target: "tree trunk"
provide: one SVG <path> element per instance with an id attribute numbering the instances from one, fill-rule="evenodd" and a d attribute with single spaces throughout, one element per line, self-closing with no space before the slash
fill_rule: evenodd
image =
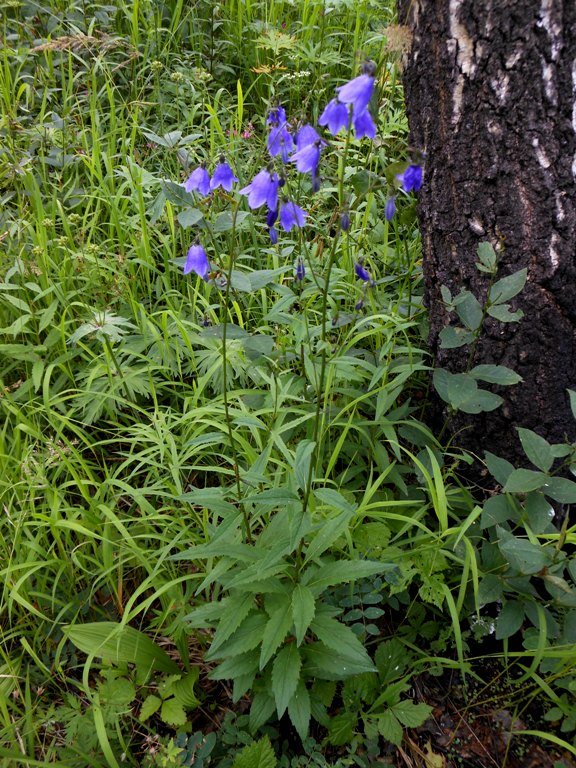
<path id="1" fill-rule="evenodd" d="M 488 320 L 477 347 L 474 362 L 508 365 L 523 377 L 523 382 L 512 387 L 492 388 L 506 400 L 499 410 L 474 416 L 459 413 L 449 424 L 456 443 L 481 455 L 487 449 L 512 461 L 526 464 L 515 427 L 529 427 L 552 442 L 574 441 L 576 432 L 566 389 L 576 389 L 576 0 L 398 0 L 399 21 L 412 32 L 412 47 L 405 64 L 404 83 L 412 145 L 425 152 L 424 183 L 419 200 L 427 306 L 430 314 L 430 345 L 438 366 L 456 373 L 465 371 L 468 348 L 439 349 L 439 332 L 451 321 L 440 295 L 440 285 L 446 285 L 454 295 L 466 287 L 483 303 L 486 297 L 489 277 L 475 269 L 477 244 L 487 240 L 497 249 L 502 247 L 498 278 L 526 267 L 529 275 L 525 288 L 512 304 L 526 313 L 519 325 Z M 436 428 L 444 421 L 447 406 L 437 401 L 432 409 Z"/>

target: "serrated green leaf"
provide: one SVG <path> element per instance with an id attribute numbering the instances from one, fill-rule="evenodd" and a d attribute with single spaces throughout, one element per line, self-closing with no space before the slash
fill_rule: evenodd
<path id="1" fill-rule="evenodd" d="M 318 501 L 322 504 L 345 513 L 352 513 L 356 510 L 358 506 L 356 503 L 352 503 L 341 494 L 335 490 L 330 488 L 316 488 L 313 492 Z"/>
<path id="2" fill-rule="evenodd" d="M 336 516 L 328 520 L 323 522 L 320 528 L 310 542 L 306 550 L 305 563 L 316 558 L 330 548 L 333 543 L 349 528 L 350 522 L 355 513 L 353 507 L 351 510 L 343 512 Z"/>
<path id="3" fill-rule="evenodd" d="M 313 453 L 315 449 L 316 443 L 311 440 L 301 440 L 298 444 L 295 455 L 294 464 L 294 474 L 298 488 L 303 489 L 307 486 L 310 474 L 311 461 Z"/>
<path id="4" fill-rule="evenodd" d="M 276 768 L 277 764 L 277 760 L 268 736 L 265 736 L 260 739 L 244 747 L 237 755 L 232 765 L 232 768 Z"/>
<path id="5" fill-rule="evenodd" d="M 253 650 L 240 655 L 236 655 L 226 659 L 214 669 L 209 672 L 208 677 L 214 680 L 219 680 L 234 679 L 258 671 L 259 667 L 259 651 Z"/>
<path id="6" fill-rule="evenodd" d="M 164 723 L 175 726 L 184 725 L 187 720 L 186 714 L 182 705 L 178 700 L 172 697 L 163 701 L 160 712 L 160 716 Z"/>
<path id="7" fill-rule="evenodd" d="M 273 664 L 271 677 L 272 681 L 272 691 L 275 699 L 278 716 L 280 719 L 285 711 L 289 702 L 296 690 L 300 676 L 302 662 L 300 654 L 294 643 L 290 643 L 283 648 L 278 654 Z"/>
<path id="8" fill-rule="evenodd" d="M 370 717 L 375 720 L 377 725 L 378 731 L 385 740 L 397 746 L 400 746 L 403 735 L 403 730 L 399 721 L 391 710 L 387 710 L 383 713 Z"/>
<path id="9" fill-rule="evenodd" d="M 203 215 L 201 211 L 192 207 L 188 207 L 181 211 L 177 215 L 177 219 L 180 225 L 184 228 L 188 228 L 197 224 L 203 219 Z"/>
<path id="10" fill-rule="evenodd" d="M 250 730 L 253 734 L 269 721 L 276 711 L 276 703 L 273 697 L 269 695 L 267 691 L 260 691 L 253 695 L 250 709 L 249 722 Z"/>
<path id="11" fill-rule="evenodd" d="M 505 366 L 499 365 L 482 364 L 474 367 L 470 372 L 470 375 L 479 380 L 490 383 L 506 386 L 517 384 L 523 380 L 521 376 L 511 369 Z"/>
<path id="12" fill-rule="evenodd" d="M 295 692 L 288 704 L 288 714 L 291 721 L 303 742 L 307 738 L 311 714 L 311 705 L 309 692 L 303 680 L 300 678 Z"/>
<path id="13" fill-rule="evenodd" d="M 414 728 L 421 726 L 430 716 L 433 710 L 431 706 L 422 702 L 416 703 L 409 700 L 403 700 L 392 706 L 391 710 L 397 718 L 405 727 Z"/>
<path id="14" fill-rule="evenodd" d="M 396 639 L 392 639 L 381 642 L 378 646 L 375 655 L 375 661 L 379 674 L 379 680 L 383 683 L 388 683 L 400 677 L 410 660 L 410 655 L 403 643 Z"/>
<path id="15" fill-rule="evenodd" d="M 140 714 L 139 718 L 140 722 L 144 722 L 157 712 L 160 707 L 163 701 L 158 697 L 150 693 L 144 700 L 141 707 Z"/>
<path id="16" fill-rule="evenodd" d="M 345 679 L 353 675 L 369 672 L 374 672 L 374 667 L 372 663 L 361 662 L 339 653 L 320 642 L 304 645 L 301 648 L 305 664 L 306 678 L 317 678 L 323 680 L 337 681 Z"/>
<path id="17" fill-rule="evenodd" d="M 495 624 L 496 630 L 496 639 L 500 640 L 510 637 L 519 631 L 523 623 L 525 614 L 523 603 L 517 600 L 507 600 L 503 606 L 497 619 Z"/>
<path id="18" fill-rule="evenodd" d="M 210 660 L 216 658 L 226 659 L 243 654 L 257 647 L 260 643 L 265 629 L 268 622 L 268 617 L 262 610 L 246 617 L 240 626 L 229 639 L 228 639 L 213 652 L 212 646 L 206 655 L 206 660 Z"/>
<path id="19" fill-rule="evenodd" d="M 302 643 L 311 621 L 314 617 L 316 609 L 316 602 L 314 596 L 309 588 L 298 583 L 293 590 L 291 603 L 293 620 L 295 628 L 296 640 L 298 646 Z"/>
<path id="20" fill-rule="evenodd" d="M 364 671 L 376 670 L 364 646 L 350 628 L 337 620 L 328 616 L 317 613 L 310 626 L 311 631 L 315 633 L 319 640 L 326 646 L 336 651 L 342 656 L 364 667 Z"/>
<path id="21" fill-rule="evenodd" d="M 169 180 L 160 180 L 160 186 L 167 200 L 171 203 L 182 206 L 193 207 L 195 201 L 194 196 L 190 193 L 186 192 L 182 185 Z"/>
<path id="22" fill-rule="evenodd" d="M 218 648 L 230 638 L 236 631 L 254 607 L 255 603 L 254 595 L 249 593 L 238 596 L 234 595 L 221 615 L 216 632 L 212 640 L 209 653 L 212 658 L 216 657 Z"/>
<path id="23" fill-rule="evenodd" d="M 501 304 L 510 300 L 522 291 L 525 285 L 527 277 L 527 269 L 525 268 L 495 282 L 491 287 L 488 295 L 488 299 L 491 304 Z"/>
<path id="24" fill-rule="evenodd" d="M 327 739 L 329 743 L 335 746 L 342 746 L 351 742 L 354 736 L 354 732 L 358 721 L 357 715 L 353 712 L 344 712 L 331 718 L 328 728 L 328 734 Z"/>
<path id="25" fill-rule="evenodd" d="M 315 595 L 320 594 L 326 587 L 349 582 L 387 571 L 395 570 L 395 565 L 367 560 L 356 560 L 354 561 L 342 561 L 324 564 L 319 567 L 313 565 L 308 567 L 304 572 L 301 579 L 302 584 L 309 587 Z"/>
<path id="26" fill-rule="evenodd" d="M 510 493 L 527 493 L 541 488 L 548 483 L 551 479 L 548 475 L 543 472 L 539 472 L 521 468 L 514 470 L 509 476 L 504 486 L 503 491 Z"/>
<path id="27" fill-rule="evenodd" d="M 142 632 L 129 626 L 125 626 L 112 622 L 94 622 L 84 624 L 68 625 L 63 628 L 63 633 L 76 647 L 86 654 L 109 659 L 115 663 L 129 662 L 134 663 L 143 670 L 155 669 L 169 673 L 179 673 L 179 669 L 176 663 L 149 637 Z"/>
<path id="28" fill-rule="evenodd" d="M 278 605 L 266 624 L 262 637 L 262 644 L 260 658 L 260 669 L 262 670 L 286 638 L 292 626 L 292 613 L 290 604 L 287 600 L 286 603 Z"/>

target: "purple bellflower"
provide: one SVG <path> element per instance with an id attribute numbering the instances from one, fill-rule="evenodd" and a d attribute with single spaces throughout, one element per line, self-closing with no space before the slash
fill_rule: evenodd
<path id="1" fill-rule="evenodd" d="M 210 177 L 204 166 L 200 166 L 193 171 L 184 184 L 184 188 L 186 192 L 196 191 L 205 196 L 209 194 L 210 190 Z"/>
<path id="2" fill-rule="evenodd" d="M 366 282 L 371 281 L 370 275 L 364 267 L 361 262 L 355 262 L 355 272 L 358 278 Z"/>
<path id="3" fill-rule="evenodd" d="M 375 78 L 367 74 L 363 74 L 336 89 L 338 94 L 338 101 L 344 104 L 353 105 L 353 112 L 357 117 L 367 110 L 373 91 Z"/>
<path id="4" fill-rule="evenodd" d="M 299 151 L 310 145 L 320 142 L 324 144 L 321 140 L 319 135 L 313 126 L 309 124 L 305 124 L 298 132 L 296 138 L 296 149 Z"/>
<path id="5" fill-rule="evenodd" d="M 224 160 L 223 156 L 221 156 L 219 165 L 216 167 L 210 183 L 210 189 L 214 190 L 221 186 L 225 190 L 229 192 L 232 190 L 233 183 L 238 181 L 238 179 L 234 174 L 231 168 Z"/>
<path id="6" fill-rule="evenodd" d="M 344 211 L 341 216 L 340 221 L 340 226 L 343 231 L 348 231 L 350 227 L 350 217 L 348 211 Z"/>
<path id="7" fill-rule="evenodd" d="M 207 255 L 203 247 L 196 243 L 191 246 L 188 251 L 184 268 L 184 275 L 193 272 L 206 281 L 210 266 Z"/>
<path id="8" fill-rule="evenodd" d="M 319 125 L 323 126 L 327 126 L 331 134 L 335 135 L 343 128 L 348 129 L 350 120 L 349 108 L 342 102 L 333 98 L 325 108 L 318 121 Z"/>
<path id="9" fill-rule="evenodd" d="M 376 126 L 369 111 L 367 110 L 359 114 L 353 113 L 353 122 L 355 135 L 356 139 L 360 139 L 366 136 L 371 139 L 375 138 L 376 132 Z"/>
<path id="10" fill-rule="evenodd" d="M 297 170 L 302 173 L 310 173 L 314 177 L 316 176 L 320 157 L 320 142 L 319 140 L 314 143 L 306 145 L 293 154 L 289 161 L 296 163 Z"/>
<path id="11" fill-rule="evenodd" d="M 288 163 L 289 153 L 293 151 L 294 147 L 294 143 L 292 137 L 285 124 L 284 125 L 272 127 L 268 137 L 268 150 L 271 157 L 274 157 L 281 154 L 282 163 Z"/>
<path id="12" fill-rule="evenodd" d="M 402 189 L 407 193 L 412 191 L 417 192 L 419 191 L 423 183 L 422 172 L 422 166 L 415 164 L 411 164 L 406 169 L 403 174 L 398 175 L 397 178 L 401 183 Z"/>
<path id="13" fill-rule="evenodd" d="M 300 282 L 304 280 L 305 274 L 305 266 L 302 258 L 299 258 L 297 264 L 296 268 L 295 279 Z"/>
<path id="14" fill-rule="evenodd" d="M 277 244 L 278 240 L 278 233 L 275 227 L 270 227 L 269 230 L 269 234 L 271 242 L 273 245 Z"/>
<path id="15" fill-rule="evenodd" d="M 390 222 L 392 221 L 396 213 L 396 207 L 395 196 L 392 196 L 386 201 L 384 214 L 387 221 Z"/>
<path id="16" fill-rule="evenodd" d="M 269 210 L 276 210 L 278 205 L 278 194 L 279 180 L 277 174 L 273 173 L 267 169 L 262 169 L 252 180 L 247 186 L 240 190 L 240 194 L 248 195 L 248 204 L 251 209 L 258 208 L 267 203 Z"/>
<path id="17" fill-rule="evenodd" d="M 285 199 L 280 209 L 280 223 L 283 229 L 288 233 L 294 226 L 303 227 L 305 223 L 305 219 L 307 215 L 300 207 L 293 202 Z"/>
<path id="18" fill-rule="evenodd" d="M 282 125 L 286 123 L 287 119 L 286 113 L 284 108 L 278 104 L 270 109 L 267 120 L 267 125 Z"/>

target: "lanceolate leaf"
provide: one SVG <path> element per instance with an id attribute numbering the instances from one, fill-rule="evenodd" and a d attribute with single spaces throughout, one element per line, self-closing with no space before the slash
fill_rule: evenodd
<path id="1" fill-rule="evenodd" d="M 263 669 L 273 655 L 285 639 L 292 626 L 292 611 L 289 603 L 285 604 L 280 603 L 267 622 L 262 638 L 262 643 L 260 659 L 260 669 Z"/>
<path id="2" fill-rule="evenodd" d="M 303 741 L 307 737 L 311 713 L 311 705 L 309 692 L 303 680 L 300 679 L 295 692 L 288 704 L 288 714 L 293 725 Z"/>
<path id="3" fill-rule="evenodd" d="M 300 673 L 302 662 L 299 652 L 294 643 L 290 643 L 283 648 L 277 656 L 274 662 L 272 670 L 272 689 L 275 699 L 277 712 L 280 719 L 286 709 L 290 700 L 296 691 L 300 677 Z"/>
<path id="4" fill-rule="evenodd" d="M 316 606 L 314 595 L 308 587 L 297 584 L 292 595 L 292 613 L 296 634 L 296 640 L 299 646 L 302 642 L 306 632 L 315 614 Z"/>

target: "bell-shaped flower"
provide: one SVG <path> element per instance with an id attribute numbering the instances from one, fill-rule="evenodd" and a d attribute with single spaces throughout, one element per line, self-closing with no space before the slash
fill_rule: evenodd
<path id="1" fill-rule="evenodd" d="M 186 192 L 196 191 L 205 196 L 209 194 L 210 190 L 210 177 L 204 166 L 200 166 L 194 170 L 183 185 Z"/>
<path id="2" fill-rule="evenodd" d="M 423 183 L 422 170 L 422 166 L 415 164 L 410 164 L 404 172 L 396 177 L 401 183 L 402 188 L 406 192 L 414 191 L 415 192 L 419 191 Z"/>
<path id="3" fill-rule="evenodd" d="M 238 179 L 234 174 L 229 165 L 221 158 L 220 162 L 215 170 L 210 183 L 210 189 L 214 190 L 220 187 L 229 192 L 232 190 L 233 183 L 238 181 Z"/>
<path id="4" fill-rule="evenodd" d="M 276 210 L 278 205 L 278 194 L 279 180 L 277 174 L 273 173 L 267 169 L 262 169 L 252 180 L 247 186 L 240 190 L 240 194 L 248 195 L 248 204 L 251 209 L 255 209 L 267 203 L 269 210 Z"/>
<path id="5" fill-rule="evenodd" d="M 396 213 L 396 207 L 395 196 L 392 196 L 386 201 L 384 214 L 387 221 L 390 222 L 392 221 Z"/>
<path id="6" fill-rule="evenodd" d="M 335 135 L 343 128 L 348 129 L 350 121 L 349 106 L 333 98 L 325 108 L 318 121 L 319 125 L 323 126 L 327 126 L 331 134 Z"/>
<path id="7" fill-rule="evenodd" d="M 294 143 L 291 134 L 285 125 L 273 127 L 271 130 L 268 137 L 268 150 L 271 156 L 274 157 L 280 154 L 283 164 L 288 162 L 289 153 L 294 149 Z"/>
<path id="8" fill-rule="evenodd" d="M 278 104 L 271 108 L 267 118 L 267 125 L 282 125 L 286 123 L 287 119 L 286 113 L 284 108 Z"/>
<path id="9" fill-rule="evenodd" d="M 305 266 L 302 258 L 299 258 L 297 262 L 296 268 L 295 279 L 300 282 L 304 280 L 305 274 Z"/>
<path id="10" fill-rule="evenodd" d="M 290 159 L 290 162 L 294 162 L 298 171 L 302 173 L 309 173 L 314 177 L 316 176 L 320 157 L 320 139 L 314 143 L 306 145 L 301 149 L 294 153 Z"/>
<path id="11" fill-rule="evenodd" d="M 271 227 L 270 226 L 269 231 L 270 240 L 273 245 L 277 244 L 278 240 L 278 233 L 275 227 Z"/>
<path id="12" fill-rule="evenodd" d="M 362 74 L 342 86 L 337 88 L 338 97 L 338 101 L 344 104 L 353 104 L 354 115 L 359 115 L 366 111 L 374 89 L 375 78 L 367 74 Z"/>
<path id="13" fill-rule="evenodd" d="M 281 207 L 279 216 L 281 225 L 284 230 L 288 232 L 295 226 L 302 228 L 304 225 L 307 214 L 300 207 L 290 200 L 285 199 Z"/>
<path id="14" fill-rule="evenodd" d="M 369 111 L 366 110 L 360 114 L 353 112 L 353 122 L 355 135 L 356 139 L 360 139 L 366 136 L 372 140 L 376 134 L 376 126 Z"/>
<path id="15" fill-rule="evenodd" d="M 368 271 L 366 270 L 361 262 L 355 262 L 355 272 L 358 278 L 366 282 L 371 281 L 370 275 Z"/>
<path id="16" fill-rule="evenodd" d="M 193 272 L 206 281 L 210 266 L 207 255 L 203 247 L 196 243 L 189 248 L 184 267 L 184 275 Z"/>
<path id="17" fill-rule="evenodd" d="M 312 125 L 306 123 L 298 132 L 296 138 L 296 149 L 299 151 L 308 146 L 319 142 L 323 145 L 326 142 L 322 142 L 318 133 Z"/>

